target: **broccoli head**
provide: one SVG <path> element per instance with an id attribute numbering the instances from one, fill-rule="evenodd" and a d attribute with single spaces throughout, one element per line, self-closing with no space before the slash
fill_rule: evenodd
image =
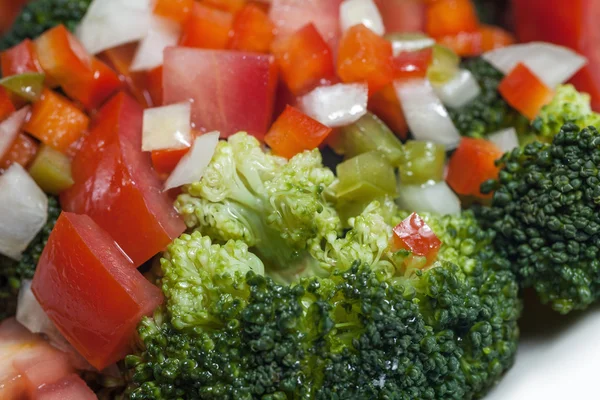
<path id="1" fill-rule="evenodd" d="M 15 314 L 19 289 L 23 280 L 32 279 L 39 259 L 45 246 L 49 236 L 60 214 L 61 210 L 56 197 L 50 196 L 48 199 L 48 217 L 45 225 L 32 241 L 22 255 L 20 260 L 16 261 L 0 255 L 0 321 Z"/>
<path id="2" fill-rule="evenodd" d="M 23 9 L 10 30 L 0 38 L 0 51 L 1 51 L 16 45 L 26 38 L 34 39 L 47 30 L 57 25 L 64 24 L 72 32 L 84 16 L 93 0 L 32 0 Z"/>
<path id="3" fill-rule="evenodd" d="M 503 128 L 515 127 L 520 134 L 529 130 L 529 122 L 506 102 L 498 91 L 498 86 L 504 75 L 481 57 L 477 57 L 463 61 L 462 67 L 470 71 L 478 82 L 481 88 L 481 93 L 473 100 L 459 109 L 449 109 L 449 114 L 461 135 L 480 138 Z"/>
<path id="4" fill-rule="evenodd" d="M 501 168 L 498 180 L 486 182 L 482 186 L 482 192 L 486 193 L 495 190 L 490 208 L 479 208 L 478 213 L 484 225 L 496 230 L 496 247 L 511 263 L 523 287 L 534 287 L 544 303 L 550 303 L 557 312 L 564 313 L 577 309 L 584 309 L 600 297 L 600 215 L 598 207 L 600 203 L 600 181 L 598 177 L 600 166 L 600 134 L 592 127 L 581 130 L 577 125 L 570 123 L 563 126 L 550 144 L 535 142 L 506 154 L 498 161 Z"/>
<path id="5" fill-rule="evenodd" d="M 380 206 L 375 202 L 352 221 L 352 228 L 345 234 L 308 250 L 322 264 L 339 260 L 334 266 L 324 267 L 322 276 L 300 277 L 290 283 L 277 283 L 267 274 L 263 275 L 260 263 L 242 240 L 232 240 L 222 244 L 214 243 L 198 231 L 181 237 L 168 247 L 161 263 L 162 277 L 160 281 L 167 302 L 152 317 L 144 319 L 138 328 L 141 340 L 139 351 L 125 359 L 132 372 L 128 392 L 131 399 L 368 399 L 377 398 L 404 399 L 472 399 L 481 397 L 513 362 L 518 336 L 516 321 L 521 308 L 515 278 L 505 265 L 495 263 L 491 234 L 480 229 L 471 214 L 447 217 L 428 215 L 427 220 L 445 242 L 432 266 L 418 270 L 408 270 L 400 265 L 410 257 L 406 251 L 395 252 L 388 248 L 392 229 L 385 219 L 401 219 L 404 213 L 397 211 L 394 216 L 382 215 Z"/>

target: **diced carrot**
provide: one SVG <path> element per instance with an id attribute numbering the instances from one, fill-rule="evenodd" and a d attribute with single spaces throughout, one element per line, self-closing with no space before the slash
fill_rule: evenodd
<path id="1" fill-rule="evenodd" d="M 509 104 L 523 115 L 532 120 L 537 116 L 542 107 L 550 102 L 553 97 L 553 90 L 543 82 L 523 63 L 519 63 L 508 75 L 503 78 L 498 87 L 498 91 L 507 102 Z"/>
<path id="2" fill-rule="evenodd" d="M 34 44 L 30 39 L 26 39 L 17 45 L 4 51 L 0 55 L 0 59 L 2 75 L 4 77 L 30 72 L 43 72 L 43 71 L 36 54 Z"/>
<path id="3" fill-rule="evenodd" d="M 363 25 L 359 24 L 352 27 L 345 33 L 341 40 L 338 53 L 337 64 L 337 71 L 339 76 L 343 82 L 367 82 L 369 87 L 369 93 L 372 94 L 385 86 L 394 79 L 394 69 L 392 59 L 392 47 L 390 42 L 379 36 Z"/>
<path id="4" fill-rule="evenodd" d="M 232 36 L 229 45 L 230 48 L 243 51 L 266 53 L 269 52 L 270 47 L 275 35 L 275 26 L 270 20 L 267 14 L 255 5 L 248 4 L 236 15 L 233 24 Z"/>
<path id="5" fill-rule="evenodd" d="M 28 164 L 32 161 L 36 154 L 39 146 L 37 142 L 26 134 L 20 133 L 18 135 L 6 153 L 0 160 L 0 171 L 8 169 L 13 163 L 17 163 L 26 168 Z"/>
<path id="6" fill-rule="evenodd" d="M 475 8 L 471 0 L 439 0 L 429 4 L 426 11 L 426 33 L 435 38 L 447 35 L 455 35 L 461 32 L 472 32 L 477 30 L 479 23 Z"/>
<path id="7" fill-rule="evenodd" d="M 375 93 L 369 98 L 368 105 L 368 109 L 379 117 L 396 135 L 402 139 L 407 139 L 408 127 L 400 102 L 398 98 L 393 84 L 389 84 L 382 89 Z"/>
<path id="8" fill-rule="evenodd" d="M 308 24 L 291 35 L 276 40 L 272 46 L 272 51 L 278 63 L 282 77 L 293 94 L 300 95 L 311 90 L 325 80 L 335 79 L 335 72 L 331 50 L 313 24 Z"/>
<path id="9" fill-rule="evenodd" d="M 228 12 L 211 8 L 197 2 L 193 6 L 191 14 L 184 26 L 180 42 L 180 46 L 214 49 L 225 49 L 229 42 L 233 21 L 233 14 Z"/>
<path id="10" fill-rule="evenodd" d="M 287 106 L 283 113 L 280 115 L 271 127 L 264 139 L 267 144 L 271 147 L 275 154 L 285 157 L 290 158 L 303 151 L 313 149 L 319 146 L 327 137 L 331 133 L 332 129 L 309 117 L 293 107 Z"/>
<path id="11" fill-rule="evenodd" d="M 422 50 L 402 52 L 396 56 L 393 57 L 393 63 L 395 79 L 402 79 L 423 78 L 426 76 L 427 70 L 432 61 L 433 53 L 432 48 L 427 48 Z"/>
<path id="12" fill-rule="evenodd" d="M 204 0 L 204 3 L 212 7 L 220 9 L 231 13 L 235 13 L 241 10 L 246 4 L 246 0 Z"/>
<path id="13" fill-rule="evenodd" d="M 163 94 L 163 87 L 162 83 L 163 79 L 163 68 L 164 67 L 160 66 L 146 72 L 146 82 L 145 86 L 149 94 L 152 101 L 153 105 L 157 106 L 162 104 Z"/>
<path id="14" fill-rule="evenodd" d="M 24 125 L 23 129 L 44 143 L 62 152 L 66 151 L 70 145 L 83 135 L 89 124 L 89 119 L 87 115 L 66 98 L 50 90 L 45 89 L 40 100 L 33 104 L 32 111 L 29 121 Z"/>
<path id="15" fill-rule="evenodd" d="M 190 14 L 194 4 L 194 0 L 155 0 L 154 6 L 153 13 L 159 16 L 171 19 L 180 23 L 182 23 L 186 21 Z"/>
<path id="16" fill-rule="evenodd" d="M 0 87 L 0 122 L 6 118 L 16 110 L 16 109 L 12 101 L 10 96 L 6 90 L 2 87 Z"/>

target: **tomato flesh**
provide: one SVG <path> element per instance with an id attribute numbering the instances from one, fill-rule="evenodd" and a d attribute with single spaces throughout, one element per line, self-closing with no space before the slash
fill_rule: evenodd
<path id="1" fill-rule="evenodd" d="M 36 400 L 97 400 L 98 398 L 95 394 L 77 374 L 72 374 L 52 384 L 40 388 L 37 393 Z"/>
<path id="2" fill-rule="evenodd" d="M 432 230 L 418 214 L 413 213 L 400 223 L 393 229 L 394 235 L 394 243 L 397 248 L 410 251 L 412 254 L 425 257 L 429 263 L 434 262 L 442 243 Z"/>
<path id="3" fill-rule="evenodd" d="M 150 154 L 141 152 L 141 142 L 143 110 L 133 99 L 124 93 L 119 93 L 99 110 L 91 131 L 73 160 L 72 168 L 74 184 L 71 188 L 61 194 L 61 204 L 64 210 L 81 214 L 87 214 L 111 235 L 137 267 L 162 250 L 185 230 L 185 226 L 173 207 L 171 200 L 162 191 L 162 185 L 151 165 Z"/>
<path id="4" fill-rule="evenodd" d="M 38 146 L 37 142 L 25 134 L 19 133 L 9 149 L 4 155 L 0 157 L 0 172 L 9 168 L 14 162 L 26 168 L 35 156 L 38 150 Z"/>
<path id="5" fill-rule="evenodd" d="M 164 103 L 169 104 L 192 100 L 192 121 L 195 129 L 204 132 L 219 130 L 222 137 L 227 137 L 239 131 L 245 131 L 261 139 L 267 131 L 271 122 L 277 81 L 277 69 L 273 57 L 268 55 L 230 51 L 220 51 L 175 47 L 166 49 L 163 75 Z"/>
<path id="6" fill-rule="evenodd" d="M 421 32 L 425 30 L 425 13 L 426 5 L 423 0 L 375 0 L 383 20 L 387 32 L 407 33 L 416 32 Z"/>
<path id="7" fill-rule="evenodd" d="M 0 54 L 0 62 L 2 69 L 2 77 L 20 74 L 28 72 L 43 72 L 35 51 L 34 43 L 30 39 L 26 39 L 19 44 L 11 48 L 4 51 Z"/>

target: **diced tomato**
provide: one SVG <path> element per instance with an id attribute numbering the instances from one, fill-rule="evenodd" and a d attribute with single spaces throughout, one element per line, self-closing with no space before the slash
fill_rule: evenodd
<path id="1" fill-rule="evenodd" d="M 25 134 L 19 133 L 9 149 L 4 155 L 0 157 L 0 171 L 8 169 L 8 167 L 14 163 L 17 163 L 26 168 L 29 163 L 33 160 L 38 150 L 38 146 L 37 142 Z"/>
<path id="2" fill-rule="evenodd" d="M 515 38 L 508 32 L 500 28 L 492 26 L 482 25 L 477 31 L 471 32 L 461 32 L 457 34 L 444 36 L 437 38 L 437 42 L 450 48 L 462 57 L 473 57 L 494 49 L 504 47 L 515 43 Z"/>
<path id="3" fill-rule="evenodd" d="M 190 14 L 194 4 L 194 0 L 155 0 L 154 6 L 153 13 L 159 16 L 171 19 L 177 22 L 182 23 L 186 21 Z"/>
<path id="4" fill-rule="evenodd" d="M 375 114 L 398 136 L 402 139 L 407 139 L 408 127 L 400 102 L 398 98 L 393 84 L 389 84 L 382 89 L 375 93 L 369 98 L 368 105 L 368 109 Z"/>
<path id="5" fill-rule="evenodd" d="M 137 267 L 163 249 L 185 230 L 185 226 L 175 211 L 169 198 L 161 191 L 162 185 L 151 165 L 150 155 L 141 151 L 143 108 L 125 93 L 119 93 L 103 106 L 96 116 L 93 127 L 73 161 L 72 168 L 74 184 L 71 188 L 61 194 L 61 204 L 64 210 L 90 216 L 111 235 Z"/>
<path id="6" fill-rule="evenodd" d="M 0 122 L 6 118 L 15 111 L 15 107 L 8 92 L 2 87 L 0 87 Z"/>
<path id="7" fill-rule="evenodd" d="M 412 254 L 425 257 L 429 263 L 435 261 L 438 252 L 442 244 L 440 240 L 420 216 L 415 213 L 413 213 L 400 223 L 393 229 L 394 235 L 394 243 L 397 248 L 410 251 Z"/>
<path id="8" fill-rule="evenodd" d="M 163 66 L 160 66 L 146 72 L 145 77 L 145 86 L 150 96 L 151 101 L 154 106 L 158 106 L 163 104 Z"/>
<path id="9" fill-rule="evenodd" d="M 393 57 L 393 63 L 395 79 L 402 79 L 423 78 L 426 76 L 427 70 L 432 61 L 433 53 L 431 48 L 421 49 L 423 50 L 402 52 L 396 56 Z"/>
<path id="10" fill-rule="evenodd" d="M 394 79 L 394 69 L 392 61 L 392 47 L 390 42 L 379 36 L 363 25 L 359 24 L 352 27 L 346 32 L 341 41 L 337 61 L 337 71 L 339 76 L 343 82 L 367 82 L 369 86 L 369 94 L 374 93 L 389 83 Z"/>
<path id="11" fill-rule="evenodd" d="M 122 85 L 115 72 L 98 60 L 89 55 L 78 41 L 62 24 L 47 31 L 35 40 L 35 47 L 40 64 L 45 72 L 58 83 L 69 97 L 82 103 L 87 109 L 93 109 L 97 107 Z"/>
<path id="12" fill-rule="evenodd" d="M 224 10 L 231 13 L 236 13 L 240 11 L 246 4 L 246 0 L 204 0 L 204 2 L 212 7 Z"/>
<path id="13" fill-rule="evenodd" d="M 450 158 L 446 180 L 450 187 L 457 193 L 461 195 L 470 195 L 481 198 L 487 198 L 491 195 L 483 195 L 480 191 L 480 187 L 482 183 L 488 180 L 497 178 L 499 168 L 495 165 L 495 161 L 501 157 L 503 153 L 494 143 L 483 139 L 478 139 L 463 137 L 457 149 Z"/>
<path id="14" fill-rule="evenodd" d="M 333 80 L 335 76 L 332 52 L 313 24 L 309 24 L 290 35 L 277 40 L 273 43 L 272 51 L 279 65 L 282 77 L 291 91 L 296 95 L 301 95 L 313 89 L 324 81 Z"/>
<path id="15" fill-rule="evenodd" d="M 304 151 L 313 149 L 319 146 L 326 138 L 331 133 L 332 129 L 309 117 L 293 107 L 287 106 L 283 113 L 276 120 L 265 137 L 265 142 L 271 147 L 275 154 L 288 158 Z"/>
<path id="16" fill-rule="evenodd" d="M 229 43 L 233 21 L 233 14 L 228 12 L 211 8 L 195 1 L 190 17 L 184 25 L 182 35 L 180 41 L 181 46 L 211 49 L 225 49 Z"/>
<path id="17" fill-rule="evenodd" d="M 223 138 L 242 130 L 262 139 L 271 124 L 277 77 L 277 70 L 273 56 L 231 51 L 204 50 L 179 47 L 165 50 L 163 82 L 165 104 L 171 104 L 192 99 L 192 121 L 196 129 L 202 132 L 219 130 Z"/>
<path id="18" fill-rule="evenodd" d="M 32 291 L 43 309 L 63 335 L 91 365 L 100 370 L 124 357 L 130 350 L 130 344 L 135 335 L 137 325 L 142 316 L 151 314 L 162 301 L 162 294 L 159 288 L 153 285 L 140 273 L 108 234 L 88 216 L 63 212 L 58 219 L 41 256 L 32 283 Z"/>
<path id="19" fill-rule="evenodd" d="M 72 374 L 64 378 L 59 381 L 49 385 L 46 385 L 39 389 L 35 398 L 37 400 L 97 400 L 98 398 L 95 394 L 78 375 Z"/>
<path id="20" fill-rule="evenodd" d="M 232 49 L 251 52 L 268 53 L 272 42 L 275 36 L 275 26 L 270 20 L 267 14 L 255 5 L 249 4 L 242 9 L 235 17 L 233 24 L 232 36 L 229 45 Z"/>
<path id="21" fill-rule="evenodd" d="M 519 63 L 500 83 L 498 87 L 498 91 L 507 102 L 509 104 L 532 121 L 537 116 L 542 107 L 550 102 L 553 96 L 553 91 L 547 86 L 523 63 Z"/>
<path id="22" fill-rule="evenodd" d="M 34 43 L 29 39 L 25 39 L 19 44 L 0 53 L 0 61 L 2 69 L 2 76 L 5 77 L 30 72 L 43 72 L 35 51 Z"/>
<path id="23" fill-rule="evenodd" d="M 44 89 L 41 99 L 34 103 L 29 121 L 25 123 L 23 129 L 44 143 L 62 152 L 66 151 L 68 147 L 83 135 L 84 131 L 88 128 L 89 122 L 89 117 L 66 98 L 48 89 Z"/>
<path id="24" fill-rule="evenodd" d="M 343 0 L 273 0 L 270 11 L 270 18 L 275 24 L 278 30 L 278 35 L 286 36 L 291 34 L 310 23 L 314 24 L 321 35 L 332 49 L 336 49 L 338 44 L 340 32 L 339 17 L 339 7 Z"/>
<path id="25" fill-rule="evenodd" d="M 411 32 L 421 32 L 425 30 L 425 10 L 426 6 L 424 0 L 374 0 L 378 7 L 384 23 L 387 32 L 396 32 L 400 33 Z"/>
<path id="26" fill-rule="evenodd" d="M 513 0 L 514 17 L 517 35 L 520 41 L 526 42 L 533 41 L 545 41 L 569 47 L 587 57 L 588 63 L 583 69 L 579 71 L 571 81 L 580 90 L 592 95 L 592 105 L 595 111 L 600 111 L 600 49 L 597 45 L 600 39 L 600 32 L 597 26 L 597 22 L 600 17 L 600 2 L 593 0 Z"/>
<path id="27" fill-rule="evenodd" d="M 479 22 L 475 8 L 471 0 L 437 0 L 427 5 L 426 16 L 426 33 L 435 38 L 447 35 L 455 35 L 461 32 L 472 32 L 477 30 Z"/>
<path id="28" fill-rule="evenodd" d="M 17 354 L 13 361 L 13 365 L 16 370 L 25 380 L 29 389 L 30 396 L 34 396 L 40 387 L 56 382 L 75 371 L 71 364 L 67 355 L 49 346 L 43 348 L 32 354 L 31 353 Z"/>

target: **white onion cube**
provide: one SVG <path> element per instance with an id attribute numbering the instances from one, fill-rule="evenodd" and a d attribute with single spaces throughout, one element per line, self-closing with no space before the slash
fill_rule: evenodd
<path id="1" fill-rule="evenodd" d="M 180 25 L 174 21 L 164 18 L 152 16 L 150 23 L 150 29 L 146 37 L 140 42 L 130 68 L 131 71 L 140 71 L 152 69 L 163 64 L 163 53 L 165 48 L 177 45 L 180 34 Z"/>
<path id="2" fill-rule="evenodd" d="M 519 147 L 519 143 L 517 133 L 514 127 L 501 130 L 488 135 L 488 139 L 496 145 L 503 152 L 507 152 L 511 151 L 515 148 Z"/>
<path id="3" fill-rule="evenodd" d="M 344 32 L 353 26 L 362 24 L 378 35 L 382 36 L 385 32 L 385 29 L 381 15 L 376 5 L 373 0 L 345 0 L 340 6 L 340 22 L 342 31 Z"/>
<path id="4" fill-rule="evenodd" d="M 456 76 L 444 84 L 433 86 L 436 93 L 444 105 L 453 108 L 459 108 L 467 104 L 474 99 L 481 93 L 481 89 L 477 81 L 470 71 L 462 69 L 456 74 Z"/>
<path id="5" fill-rule="evenodd" d="M 159 107 L 144 110 L 143 120 L 142 151 L 148 151 L 174 149 L 181 149 L 191 146 L 192 136 L 190 123 L 191 113 L 191 104 L 187 102 L 175 104 Z"/>
<path id="6" fill-rule="evenodd" d="M 355 84 L 338 84 L 330 86 L 319 87 L 301 98 L 300 102 L 302 110 L 309 116 L 329 127 L 339 127 L 348 125 L 354 123 L 367 113 L 368 91 L 368 86 L 365 84 L 353 83 Z"/>
<path id="7" fill-rule="evenodd" d="M 435 183 L 422 185 L 400 185 L 398 201 L 400 207 L 409 211 L 416 212 L 429 212 L 443 215 L 458 214 L 461 210 L 461 205 L 458 197 L 444 181 Z"/>

